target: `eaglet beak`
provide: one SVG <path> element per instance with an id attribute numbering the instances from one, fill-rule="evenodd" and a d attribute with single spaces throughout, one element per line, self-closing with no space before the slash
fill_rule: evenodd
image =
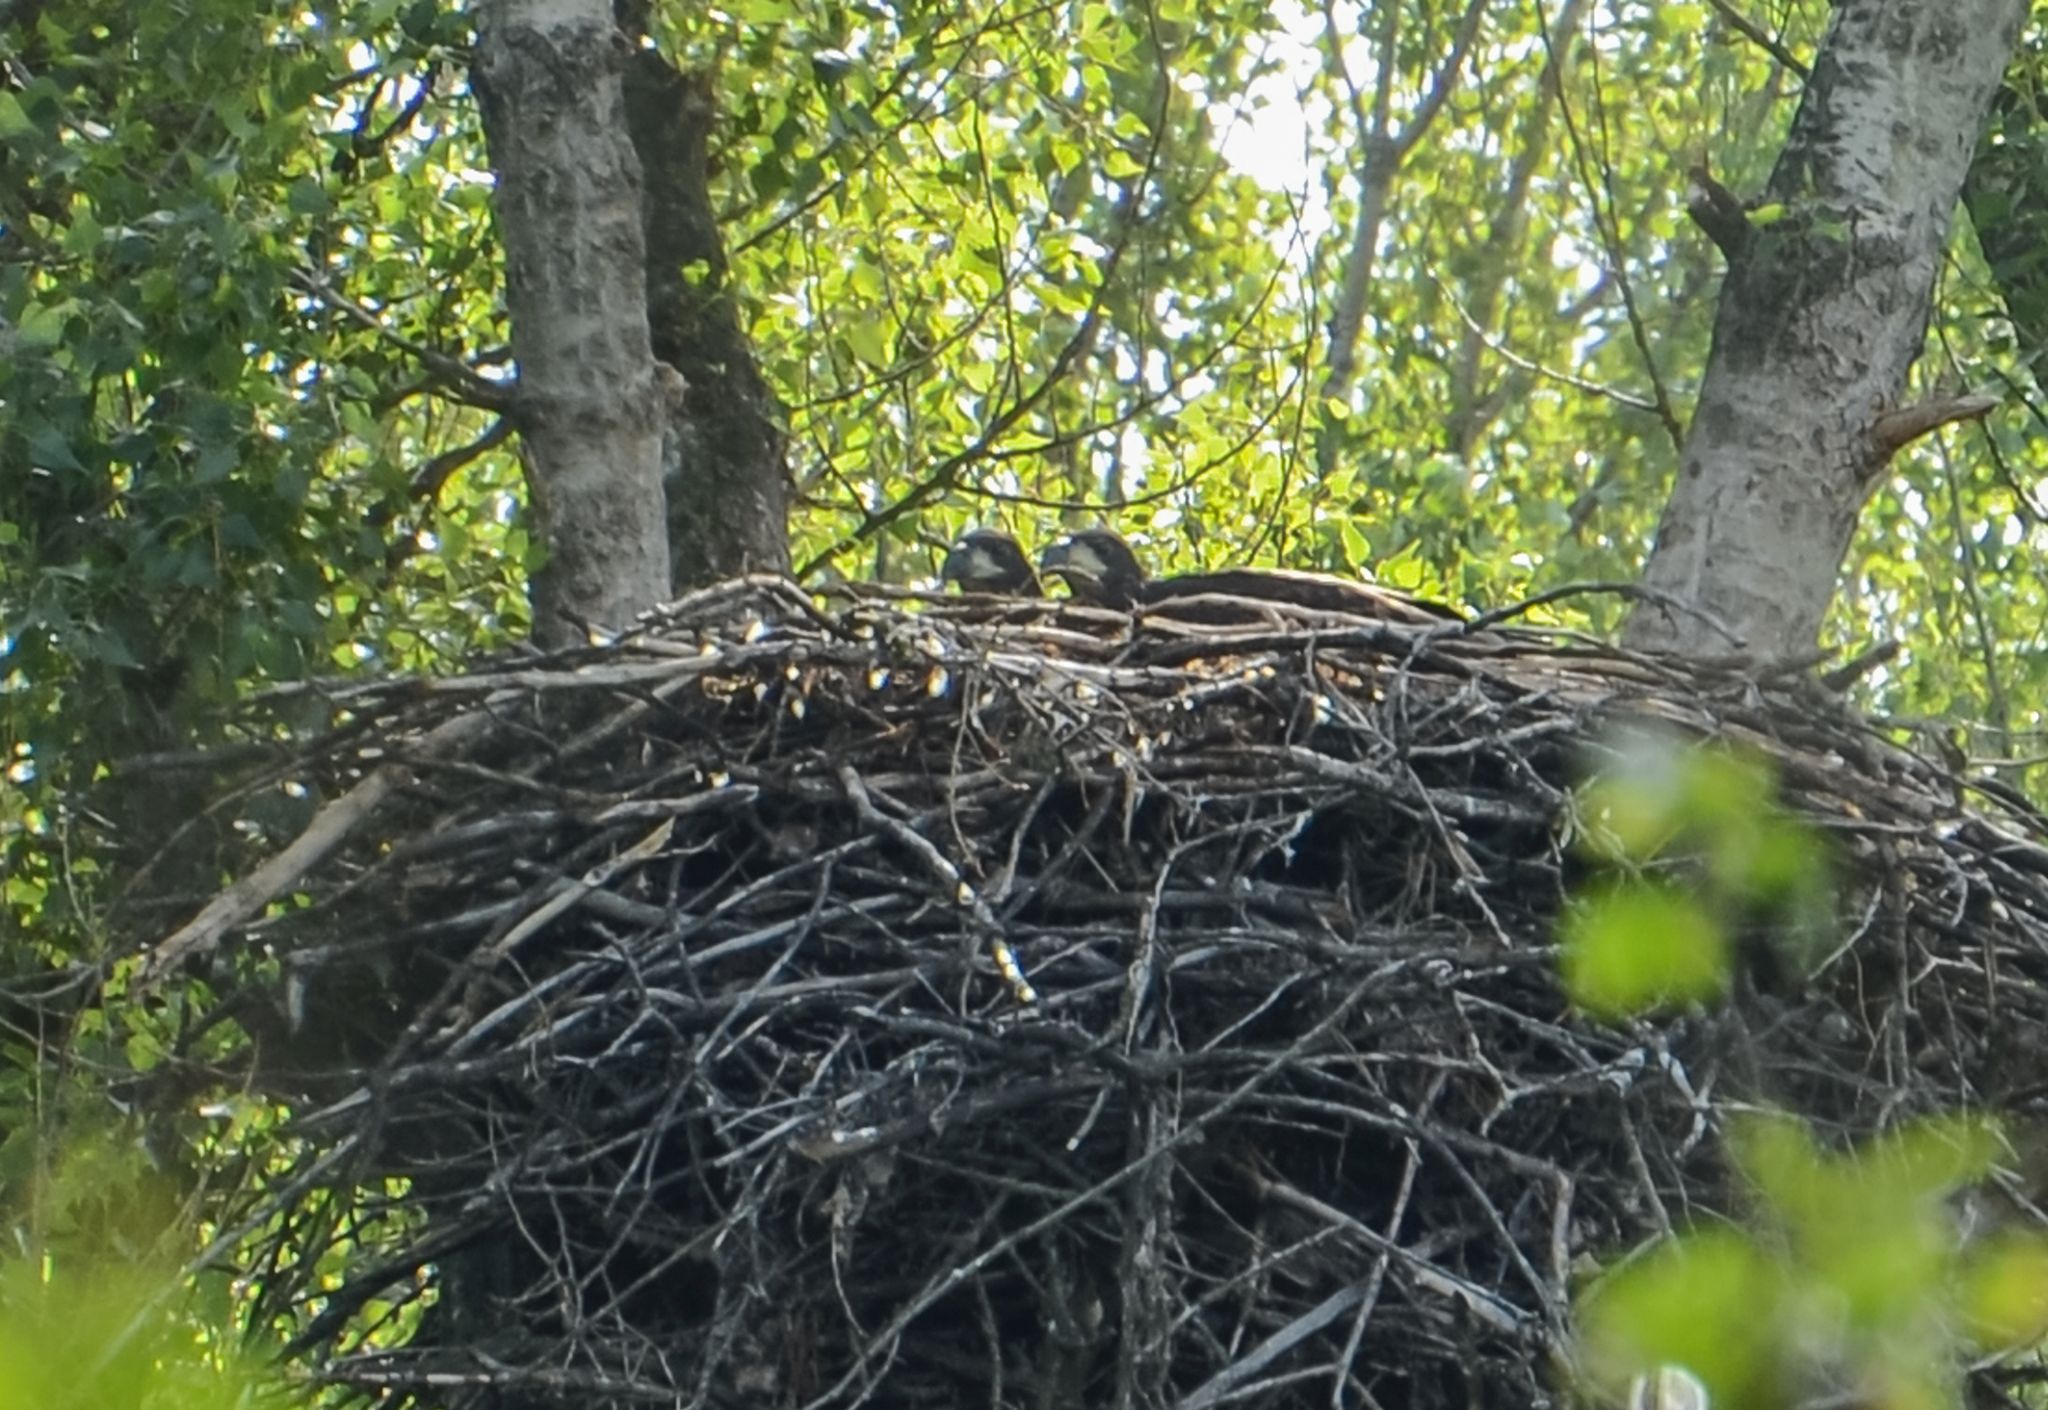
<path id="1" fill-rule="evenodd" d="M 1046 549 L 1041 556 L 1039 565 L 1042 572 L 1059 575 L 1071 581 L 1077 580 L 1087 583 L 1100 583 L 1107 574 L 1107 566 L 1092 548 L 1074 539 L 1070 538 L 1056 543 Z"/>
<path id="2" fill-rule="evenodd" d="M 978 546 L 962 543 L 951 548 L 942 563 L 941 580 L 966 585 L 995 576 L 1000 570 L 986 551 Z"/>

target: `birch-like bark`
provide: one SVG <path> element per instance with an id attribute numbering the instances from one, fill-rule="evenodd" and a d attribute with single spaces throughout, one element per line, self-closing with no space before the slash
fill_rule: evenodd
<path id="1" fill-rule="evenodd" d="M 1709 226 L 1729 258 L 1705 380 L 1644 582 L 1694 612 L 1647 603 L 1637 608 L 1625 633 L 1631 644 L 1700 652 L 1728 651 L 1730 632 L 1745 652 L 1764 659 L 1793 656 L 1815 645 L 1859 514 L 1912 412 L 1899 406 L 1908 371 L 1922 347 L 1936 275 L 1971 152 L 2028 10 L 2025 0 L 1840 0 L 1766 194 L 1774 219 L 1747 219 L 1722 201 Z"/>
<path id="2" fill-rule="evenodd" d="M 480 9 L 474 79 L 496 182 L 494 205 L 507 265 L 506 286 L 519 378 L 515 412 L 549 559 L 532 586 L 536 638 L 546 646 L 581 640 L 585 623 L 614 630 L 668 595 L 668 558 L 660 469 L 662 410 L 648 328 L 641 214 L 641 173 L 627 134 L 620 75 L 627 51 L 614 26 L 610 0 L 491 0 Z"/>

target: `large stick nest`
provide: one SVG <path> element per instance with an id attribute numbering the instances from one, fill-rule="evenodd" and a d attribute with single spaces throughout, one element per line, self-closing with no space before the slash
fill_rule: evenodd
<path id="1" fill-rule="evenodd" d="M 458 679 L 357 684 L 272 698 L 266 712 L 322 720 L 250 775 L 244 800 L 287 780 L 331 797 L 378 771 L 397 790 L 266 917 L 231 930 L 211 966 L 227 1012 L 256 1034 L 254 1081 L 293 1103 L 294 1157 L 247 1210 L 245 1250 L 267 1308 L 303 1327 L 297 1348 L 331 1381 L 446 1404 L 893 1406 L 1556 1405 L 1572 1290 L 1589 1263 L 1736 1204 L 1717 1138 L 1727 1105 L 1779 1098 L 1845 1137 L 1935 1109 L 2024 1106 L 2048 1005 L 2048 854 L 2039 817 L 1888 741 L 1806 681 L 1638 656 L 1553 633 L 1416 629 L 1285 611 L 1227 629 L 1041 608 L 850 599 L 832 609 L 758 581 L 700 595 L 621 646 L 487 667 Z M 1556 982 L 1556 924 L 1576 877 L 1573 788 L 1617 721 L 1645 721 L 1772 760 L 1787 803 L 1833 839 L 1842 928 L 1818 973 L 1655 1024 L 1601 1025 L 1574 1014 Z"/>

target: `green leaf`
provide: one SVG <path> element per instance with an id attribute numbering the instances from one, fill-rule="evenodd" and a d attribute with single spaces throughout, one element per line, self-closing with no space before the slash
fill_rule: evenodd
<path id="1" fill-rule="evenodd" d="M 32 464 L 48 470 L 66 472 L 79 472 L 85 469 L 61 431 L 56 426 L 44 425 L 32 430 L 26 437 Z"/>
<path id="2" fill-rule="evenodd" d="M 323 216 L 331 213 L 333 207 L 329 196 L 318 181 L 309 177 L 303 177 L 291 183 L 286 192 L 287 207 L 295 214 L 306 216 Z"/>
<path id="3" fill-rule="evenodd" d="M 1120 180 L 1125 180 L 1142 174 L 1145 169 L 1144 163 L 1120 147 L 1113 147 L 1104 155 L 1103 168 L 1110 177 Z"/>
<path id="4" fill-rule="evenodd" d="M 82 257 L 97 249 L 104 239 L 104 231 L 88 207 L 74 208 L 70 222 L 65 231 L 62 247 L 66 254 L 76 257 Z"/>
<path id="5" fill-rule="evenodd" d="M 1789 1295 L 1784 1271 L 1737 1231 L 1718 1231 L 1693 1235 L 1666 1245 L 1600 1284 L 1582 1312 L 1588 1367 L 1595 1384 L 1618 1396 L 1632 1380 L 1666 1366 L 1683 1368 L 1706 1386 L 1712 1406 L 1745 1406 L 1783 1357 L 1777 1341 L 1791 1331 L 1782 1311 Z"/>
<path id="6" fill-rule="evenodd" d="M 1344 559 L 1346 566 L 1354 568 L 1368 564 L 1373 560 L 1368 540 L 1354 519 L 1347 517 L 1339 522 L 1339 531 Z"/>
<path id="7" fill-rule="evenodd" d="M 1664 886 L 1644 883 L 1613 887 L 1575 905 L 1563 924 L 1563 971 L 1566 988 L 1573 1001 L 1598 1017 L 1623 1018 L 1662 1007 L 1717 998 L 1725 989 L 1729 976 L 1728 947 L 1723 931 L 1697 902 Z"/>
<path id="8" fill-rule="evenodd" d="M 239 462 L 238 448 L 229 443 L 214 443 L 202 447 L 194 463 L 195 482 L 202 485 L 217 483 L 227 478 L 234 470 Z"/>
<path id="9" fill-rule="evenodd" d="M 887 342 L 887 335 L 881 320 L 874 318 L 860 318 L 849 323 L 843 331 L 847 345 L 861 361 L 872 367 L 883 368 L 891 364 Z"/>
<path id="10" fill-rule="evenodd" d="M 1972 1338 L 1987 1352 L 2016 1349 L 2048 1339 L 2048 1241 L 2037 1233 L 2011 1231 L 1993 1237 L 1988 1243 L 1972 1251 L 1967 1265 L 1963 1304 Z"/>
<path id="11" fill-rule="evenodd" d="M 44 348 L 56 346 L 63 340 L 66 323 L 78 306 L 73 299 L 50 305 L 30 304 L 24 308 L 16 323 L 16 332 L 20 343 L 27 346 Z"/>
<path id="12" fill-rule="evenodd" d="M 0 88 L 0 141 L 10 140 L 36 131 L 35 125 L 28 117 L 21 104 L 12 92 Z"/>

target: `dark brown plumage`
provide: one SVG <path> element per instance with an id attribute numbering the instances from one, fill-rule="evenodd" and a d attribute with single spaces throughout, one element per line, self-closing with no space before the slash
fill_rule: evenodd
<path id="1" fill-rule="evenodd" d="M 1127 609 L 1142 603 L 1149 585 L 1143 568 L 1130 546 L 1118 535 L 1104 528 L 1080 531 L 1044 550 L 1038 566 L 1046 574 L 1059 576 L 1067 583 L 1071 597 L 1088 605 Z"/>
<path id="2" fill-rule="evenodd" d="M 1075 599 L 1093 605 L 1123 609 L 1140 606 L 1171 611 L 1176 615 L 1223 623 L 1256 620 L 1251 610 L 1195 600 L 1226 597 L 1284 604 L 1311 610 L 1427 626 L 1467 620 L 1456 609 L 1370 584 L 1321 574 L 1282 569 L 1235 568 L 1156 579 L 1148 578 L 1133 549 L 1118 535 L 1104 528 L 1083 531 L 1049 548 L 1040 558 L 1041 570 L 1065 578 Z"/>
<path id="3" fill-rule="evenodd" d="M 969 532 L 948 552 L 941 569 L 942 580 L 954 583 L 963 591 L 1038 597 L 1042 595 L 1040 583 L 1016 538 L 1000 531 L 981 529 Z"/>

